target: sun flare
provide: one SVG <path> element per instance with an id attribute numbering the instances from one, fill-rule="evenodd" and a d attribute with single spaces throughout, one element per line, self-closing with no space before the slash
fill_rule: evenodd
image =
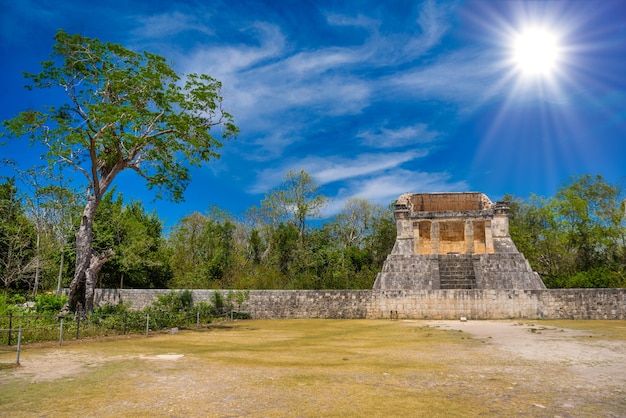
<path id="1" fill-rule="evenodd" d="M 525 31 L 517 36 L 514 42 L 514 58 L 517 66 L 523 73 L 533 75 L 545 75 L 550 73 L 555 67 L 557 63 L 559 49 L 556 37 L 551 33 L 545 30 L 539 29 L 531 29 Z"/>

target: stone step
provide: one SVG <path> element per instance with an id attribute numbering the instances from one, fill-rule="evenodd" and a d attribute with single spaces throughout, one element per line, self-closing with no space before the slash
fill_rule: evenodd
<path id="1" fill-rule="evenodd" d="M 451 286 L 445 285 L 441 285 L 440 288 L 442 290 L 471 290 L 477 288 L 473 285 L 461 286 L 457 285 Z"/>
<path id="2" fill-rule="evenodd" d="M 450 255 L 442 255 L 438 257 L 439 265 L 440 289 L 473 289 L 477 288 L 472 257 L 467 255 L 452 254 Z"/>

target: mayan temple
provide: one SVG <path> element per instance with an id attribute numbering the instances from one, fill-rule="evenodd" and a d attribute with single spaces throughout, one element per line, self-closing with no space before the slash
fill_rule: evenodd
<path id="1" fill-rule="evenodd" d="M 375 282 L 374 289 L 382 290 L 401 289 L 411 290 L 466 289 L 545 289 L 545 285 L 513 243 L 509 234 L 508 206 L 504 201 L 493 204 L 484 193 L 444 193 L 406 194 L 399 197 L 394 212 L 397 228 L 397 238 L 394 246 Z"/>

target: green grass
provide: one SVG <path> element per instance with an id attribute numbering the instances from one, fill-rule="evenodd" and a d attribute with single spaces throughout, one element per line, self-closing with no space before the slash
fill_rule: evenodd
<path id="1" fill-rule="evenodd" d="M 255 320 L 222 324 L 196 331 L 183 331 L 178 334 L 158 334 L 147 338 L 139 336 L 75 342 L 62 346 L 27 347 L 22 356 L 22 367 L 0 368 L 0 416 L 245 416 L 370 416 L 374 417 L 419 416 L 602 416 L 607 409 L 617 415 L 626 413 L 623 395 L 616 395 L 581 392 L 567 382 L 567 369 L 557 365 L 546 366 L 496 355 L 490 345 L 458 331 L 447 331 L 431 328 L 418 321 L 352 320 Z M 622 320 L 602 324 L 591 321 L 555 322 L 541 321 L 538 326 L 565 326 L 587 330 L 601 338 L 626 340 L 621 328 L 626 325 Z M 71 373 L 55 375 L 54 368 L 43 378 L 36 368 L 47 362 L 58 362 L 60 370 L 73 362 L 81 366 Z M 577 408 L 564 411 L 562 405 L 570 398 L 578 398 Z M 154 356 L 173 354 L 185 355 L 177 360 L 161 360 Z M 11 362 L 11 353 L 0 354 L 0 363 Z"/>

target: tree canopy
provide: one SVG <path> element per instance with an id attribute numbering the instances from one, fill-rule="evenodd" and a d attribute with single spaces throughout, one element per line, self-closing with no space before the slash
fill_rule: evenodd
<path id="1" fill-rule="evenodd" d="M 27 88 L 57 88 L 64 92 L 67 100 L 63 104 L 46 106 L 41 110 L 30 109 L 3 123 L 7 132 L 14 137 L 30 136 L 32 142 L 46 145 L 45 157 L 50 166 L 68 167 L 82 174 L 87 184 L 87 198 L 76 240 L 76 267 L 67 310 L 90 309 L 94 283 L 93 278 L 112 255 L 111 251 L 95 252 L 92 246 L 93 221 L 101 199 L 118 174 L 125 170 L 132 170 L 146 180 L 148 188 L 156 188 L 158 198 L 163 195 L 175 201 L 182 200 L 184 191 L 190 180 L 190 168 L 220 156 L 216 150 L 223 144 L 219 141 L 236 135 L 237 129 L 230 114 L 224 110 L 220 82 L 207 75 L 190 74 L 183 80 L 162 57 L 148 52 L 136 53 L 117 44 L 107 43 L 77 34 L 71 35 L 61 30 L 56 33 L 51 59 L 43 62 L 41 72 L 24 74 L 31 81 Z M 222 127 L 221 139 L 214 138 L 212 129 Z"/>
<path id="2" fill-rule="evenodd" d="M 571 179 L 557 191 L 556 195 L 549 198 L 532 196 L 527 202 L 507 196 L 511 203 L 511 235 L 518 248 L 526 257 L 532 266 L 540 275 L 548 287 L 626 287 L 626 217 L 624 196 L 620 187 L 610 184 L 601 176 L 582 175 Z"/>

